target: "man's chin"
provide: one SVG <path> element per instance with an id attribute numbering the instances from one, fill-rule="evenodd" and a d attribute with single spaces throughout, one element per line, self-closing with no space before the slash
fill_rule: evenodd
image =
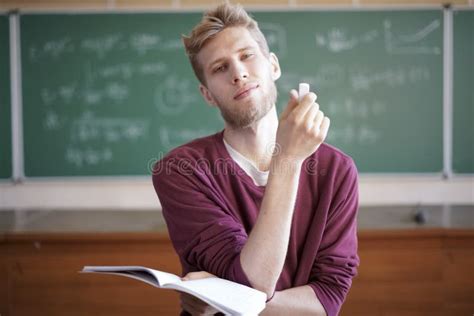
<path id="1" fill-rule="evenodd" d="M 269 110 L 264 113 L 254 113 L 250 115 L 244 117 L 240 116 L 240 118 L 236 119 L 237 115 L 230 118 L 228 117 L 223 117 L 225 122 L 227 123 L 227 125 L 233 129 L 243 129 L 250 128 L 260 121 L 262 119 L 268 114 Z"/>
<path id="2" fill-rule="evenodd" d="M 268 100 L 260 100 L 259 98 L 258 102 L 255 100 L 249 100 L 249 103 L 245 102 L 237 106 L 236 109 L 240 109 L 242 111 L 223 111 L 223 107 L 219 107 L 221 111 L 221 115 L 228 126 L 234 129 L 243 129 L 251 127 L 267 115 L 275 105 L 274 103 L 269 103 Z M 267 104 L 262 108 L 261 104 Z"/>
<path id="3" fill-rule="evenodd" d="M 233 129 L 245 129 L 250 127 L 259 120 L 255 119 L 251 119 L 235 120 L 229 120 L 224 118 L 224 120 L 229 127 Z"/>

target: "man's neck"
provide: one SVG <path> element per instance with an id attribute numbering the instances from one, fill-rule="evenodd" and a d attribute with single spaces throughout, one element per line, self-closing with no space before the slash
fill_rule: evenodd
<path id="1" fill-rule="evenodd" d="M 245 128 L 233 128 L 226 124 L 224 132 L 224 138 L 227 143 L 245 157 L 254 163 L 262 171 L 269 169 L 276 138 L 276 134 L 278 126 L 278 118 L 275 105 L 264 117 L 250 126 Z"/>

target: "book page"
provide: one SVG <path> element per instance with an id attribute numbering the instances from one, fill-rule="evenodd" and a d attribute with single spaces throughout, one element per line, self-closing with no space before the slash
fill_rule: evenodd
<path id="1" fill-rule="evenodd" d="M 183 291 L 194 295 L 217 309 L 225 314 L 240 315 L 257 315 L 265 308 L 266 294 L 262 292 L 246 286 L 220 278 L 207 278 L 198 280 L 182 281 L 178 283 L 165 285 L 165 287 Z"/>
<path id="2" fill-rule="evenodd" d="M 85 266 L 81 272 L 88 272 L 103 273 L 119 275 L 139 280 L 145 282 L 154 286 L 159 287 L 169 283 L 179 282 L 181 281 L 179 277 L 173 274 L 160 271 L 140 266 Z"/>
<path id="3" fill-rule="evenodd" d="M 181 278 L 173 274 L 161 271 L 148 268 L 146 268 L 148 272 L 154 275 L 159 281 L 161 286 L 171 283 L 177 283 L 181 282 Z"/>
<path id="4" fill-rule="evenodd" d="M 182 281 L 181 278 L 173 274 L 160 271 L 140 266 L 85 266 L 82 271 L 84 273 L 91 273 L 112 274 L 136 279 L 154 286 L 161 288 L 172 289 L 188 293 L 202 300 L 227 315 L 257 315 L 265 308 L 266 294 L 262 292 L 246 286 L 233 282 L 227 280 L 214 277 L 196 280 Z"/>

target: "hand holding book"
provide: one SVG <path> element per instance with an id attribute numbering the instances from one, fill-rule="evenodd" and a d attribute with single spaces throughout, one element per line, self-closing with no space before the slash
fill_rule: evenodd
<path id="1" fill-rule="evenodd" d="M 180 301 L 182 309 L 186 311 L 192 315 L 215 315 L 218 311 L 218 310 L 192 295 L 188 294 L 184 292 L 180 292 Z M 182 278 L 183 281 L 187 281 L 191 280 L 202 279 L 212 277 L 216 277 L 216 276 L 205 271 L 201 271 L 199 272 L 191 272 Z"/>

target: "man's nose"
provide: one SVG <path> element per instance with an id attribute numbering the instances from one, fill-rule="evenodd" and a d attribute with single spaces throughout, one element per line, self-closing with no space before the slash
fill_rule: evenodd
<path id="1" fill-rule="evenodd" d="M 234 84 L 238 83 L 239 81 L 248 79 L 249 75 L 247 69 L 242 64 L 238 63 L 237 63 L 231 68 L 233 68 L 232 75 L 232 80 Z"/>

